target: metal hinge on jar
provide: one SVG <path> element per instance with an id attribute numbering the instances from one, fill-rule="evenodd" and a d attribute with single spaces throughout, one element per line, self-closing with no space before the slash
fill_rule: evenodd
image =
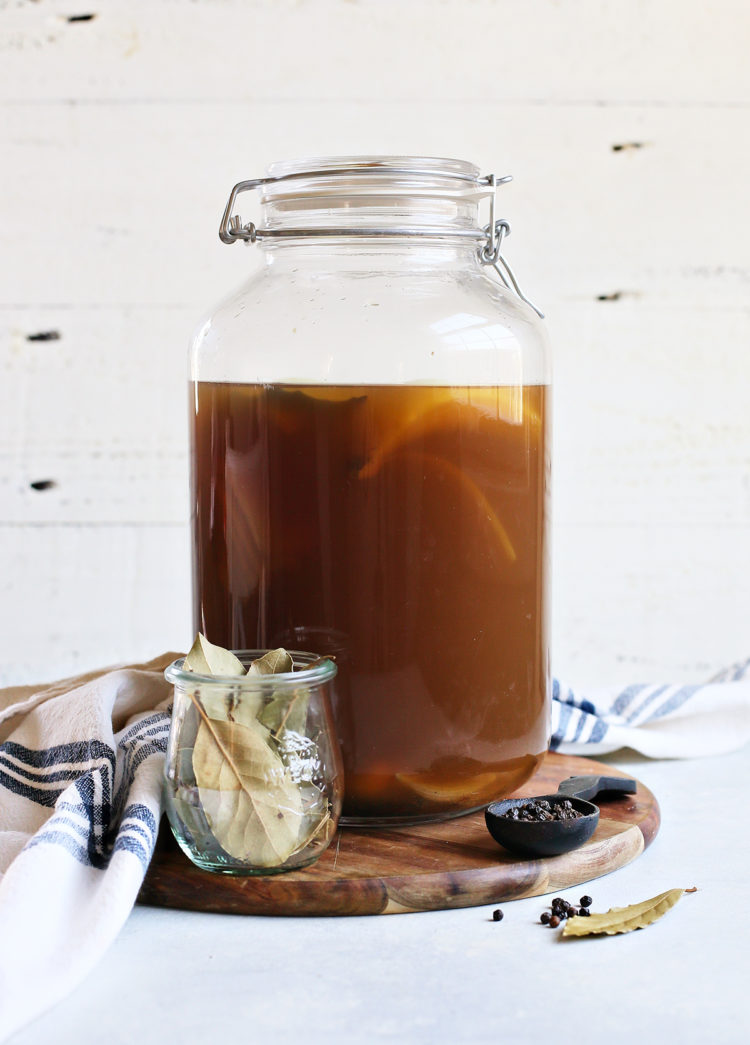
<path id="1" fill-rule="evenodd" d="M 478 252 L 481 263 L 493 268 L 504 286 L 531 307 L 541 319 L 544 315 L 523 292 L 509 264 L 502 253 L 503 240 L 510 234 L 511 228 L 507 219 L 496 219 L 496 191 L 498 186 L 510 182 L 513 176 L 498 177 L 494 175 L 474 176 L 453 171 L 450 176 L 476 185 L 491 187 L 489 224 L 480 229 L 448 229 L 436 226 L 359 227 L 283 228 L 261 228 L 250 222 L 244 223 L 241 217 L 233 213 L 238 194 L 261 186 L 308 176 L 305 171 L 242 181 L 233 187 L 222 218 L 219 235 L 223 243 L 232 244 L 239 240 L 253 242 L 270 239 L 320 237 L 403 238 L 410 237 L 474 239 L 478 241 Z M 316 178 L 331 176 L 373 174 L 372 168 L 353 167 L 314 171 Z M 387 167 L 388 175 L 430 175 L 435 172 Z"/>

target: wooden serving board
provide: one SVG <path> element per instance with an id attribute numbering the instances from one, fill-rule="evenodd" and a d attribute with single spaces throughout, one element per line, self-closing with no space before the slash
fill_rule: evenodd
<path id="1" fill-rule="evenodd" d="M 219 913 L 304 916 L 389 914 L 475 906 L 564 890 L 611 872 L 637 858 L 656 836 L 660 821 L 659 806 L 653 794 L 638 781 L 637 793 L 603 803 L 596 832 L 583 847 L 562 856 L 535 860 L 518 857 L 499 847 L 486 830 L 483 812 L 429 825 L 381 829 L 342 828 L 317 863 L 299 871 L 264 877 L 232 877 L 198 870 L 178 848 L 164 820 L 154 856 L 137 901 L 143 904 Z M 537 774 L 515 794 L 520 797 L 555 792 L 562 779 L 575 774 L 626 775 L 591 759 L 549 754 Z"/>

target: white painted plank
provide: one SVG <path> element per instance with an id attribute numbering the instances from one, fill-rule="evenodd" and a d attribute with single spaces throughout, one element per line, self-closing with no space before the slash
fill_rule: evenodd
<path id="1" fill-rule="evenodd" d="M 184 309 L 9 310 L 0 322 L 0 522 L 183 523 L 187 516 L 187 341 L 195 317 Z M 29 342 L 26 335 L 53 330 L 60 335 L 59 340 Z M 41 492 L 29 484 L 52 479 L 56 486 Z"/>
<path id="2" fill-rule="evenodd" d="M 555 361 L 554 398 L 554 465 L 555 519 L 563 526 L 599 527 L 652 525 L 679 530 L 714 525 L 724 540 L 740 544 L 750 554 L 750 416 L 747 405 L 750 382 L 750 310 L 657 308 L 621 301 L 556 309 L 549 318 Z"/>
<path id="3" fill-rule="evenodd" d="M 748 620 L 750 616 L 750 543 L 744 533 L 722 531 L 712 524 L 683 527 L 656 524 L 646 515 L 640 526 L 556 527 L 554 548 L 552 654 L 553 673 L 575 687 L 618 685 L 641 681 L 699 682 L 748 655 Z"/>
<path id="4" fill-rule="evenodd" d="M 750 240 L 742 234 L 746 187 L 750 179 L 750 141 L 745 110 L 572 107 L 560 110 L 514 106 L 419 103 L 404 120 L 402 107 L 382 103 L 325 105 L 303 102 L 283 109 L 271 104 L 165 106 L 35 106 L 1 107 L 5 184 L 0 243 L 4 274 L 0 290 L 0 304 L 189 304 L 198 314 L 257 265 L 259 248 L 221 245 L 216 232 L 228 191 L 236 180 L 261 173 L 270 160 L 296 154 L 406 151 L 457 155 L 477 160 L 485 169 L 516 174 L 516 183 L 502 190 L 501 209 L 515 227 L 507 251 L 528 291 L 549 308 L 559 301 L 585 301 L 617 291 L 645 300 L 690 305 L 748 305 L 750 287 Z M 612 152 L 613 144 L 635 140 L 646 143 L 642 149 Z M 243 201 L 242 215 L 258 216 L 253 199 Z"/>
<path id="5" fill-rule="evenodd" d="M 0 647 L 0 685 L 50 680 L 96 667 L 141 659 L 172 649 L 185 649 L 191 627 L 187 529 L 178 527 L 28 527 L 2 531 L 0 542 L 0 618 L 3 626 Z"/>
<path id="6" fill-rule="evenodd" d="M 729 0 L 716 6 L 670 0 L 444 0 L 162 0 L 110 0 L 84 8 L 97 16 L 86 23 L 69 23 L 69 0 L 48 0 L 44 3 L 4 3 L 0 28 L 0 97 L 28 99 L 220 99 L 226 101 L 306 99 L 337 101 L 356 99 L 524 100 L 561 104 L 572 100 L 728 103 L 750 102 L 746 60 L 750 15 L 744 0 Z"/>

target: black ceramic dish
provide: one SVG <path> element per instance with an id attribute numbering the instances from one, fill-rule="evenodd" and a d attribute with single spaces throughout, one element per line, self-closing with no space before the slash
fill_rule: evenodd
<path id="1" fill-rule="evenodd" d="M 520 855 L 532 857 L 543 857 L 560 855 L 582 846 L 594 834 L 599 818 L 599 807 L 587 800 L 605 794 L 615 797 L 636 793 L 636 781 L 627 778 L 594 776 L 573 776 L 561 783 L 556 794 L 502 800 L 489 805 L 485 812 L 487 828 L 494 839 L 503 847 Z M 506 818 L 504 814 L 514 807 L 522 806 L 533 800 L 545 799 L 553 805 L 568 799 L 582 815 L 571 820 L 519 821 Z"/>

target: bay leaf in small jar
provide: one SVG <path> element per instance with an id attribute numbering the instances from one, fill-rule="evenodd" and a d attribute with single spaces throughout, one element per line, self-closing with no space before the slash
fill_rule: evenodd
<path id="1" fill-rule="evenodd" d="M 230 651 L 209 642 L 202 634 L 198 634 L 184 661 L 184 668 L 196 674 L 231 678 L 245 676 L 246 670 L 241 661 Z M 234 713 L 239 704 L 237 687 L 230 685 L 226 687 L 212 687 L 210 691 L 202 694 L 202 704 L 210 719 L 236 721 Z M 261 703 L 259 696 L 255 708 L 245 707 L 237 713 L 245 720 L 248 718 L 255 719 Z"/>
<path id="2" fill-rule="evenodd" d="M 247 671 L 247 675 L 268 675 L 293 672 L 293 662 L 291 657 L 285 649 L 281 648 L 277 648 L 266 653 L 261 657 L 253 661 Z"/>
<path id="3" fill-rule="evenodd" d="M 196 674 L 233 677 L 245 675 L 246 671 L 241 661 L 230 651 L 209 642 L 202 634 L 198 634 L 191 648 L 184 661 L 184 668 Z"/>
<path id="4" fill-rule="evenodd" d="M 258 717 L 260 722 L 273 732 L 276 738 L 280 738 L 284 732 L 302 733 L 305 726 L 309 701 L 309 692 L 303 687 L 299 687 L 290 698 L 284 691 L 274 694 L 270 702 L 263 708 Z"/>
<path id="5" fill-rule="evenodd" d="M 249 692 L 241 683 L 246 676 L 267 676 L 294 671 L 292 658 L 284 648 L 274 649 L 251 663 L 248 671 L 234 654 L 212 644 L 199 634 L 183 664 L 194 673 L 221 676 L 228 684 L 208 692 L 197 690 L 189 695 L 200 717 L 192 755 L 192 767 L 203 812 L 215 839 L 228 855 L 258 867 L 278 867 L 308 844 L 330 820 L 328 799 L 315 780 L 320 769 L 318 745 L 305 734 L 310 694 L 305 686 L 296 687 L 292 694 L 280 689 L 267 702 L 261 692 Z"/>
<path id="6" fill-rule="evenodd" d="M 216 839 L 230 855 L 263 867 L 270 867 L 283 863 L 297 849 L 303 818 L 301 793 L 283 762 L 268 744 L 268 731 L 258 723 L 252 726 L 234 722 L 213 721 L 206 719 L 198 733 L 193 755 L 193 766 L 203 808 Z"/>

